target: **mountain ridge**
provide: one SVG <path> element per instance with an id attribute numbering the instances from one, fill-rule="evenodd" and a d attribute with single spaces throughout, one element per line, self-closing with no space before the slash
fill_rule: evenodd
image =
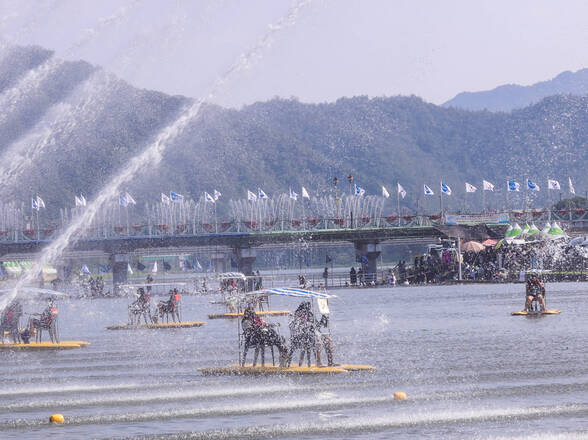
<path id="1" fill-rule="evenodd" d="M 453 107 L 476 111 L 486 110 L 494 112 L 506 112 L 526 107 L 536 103 L 545 97 L 560 94 L 567 94 L 579 96 L 584 96 L 588 94 L 588 67 L 575 72 L 565 71 L 550 80 L 543 81 L 527 86 L 523 86 L 515 84 L 505 84 L 490 90 L 475 92 L 461 92 L 450 100 L 442 104 L 443 107 Z"/>

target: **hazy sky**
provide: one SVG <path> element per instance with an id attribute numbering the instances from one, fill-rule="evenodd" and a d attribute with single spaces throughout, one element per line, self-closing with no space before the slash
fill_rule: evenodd
<path id="1" fill-rule="evenodd" d="M 588 1 L 501 0 L 483 1 L 315 0 L 301 10 L 295 26 L 285 28 L 275 35 L 272 46 L 249 70 L 239 75 L 216 97 L 216 102 L 226 106 L 237 106 L 274 97 L 296 97 L 304 102 L 323 102 L 356 95 L 383 96 L 416 94 L 431 102 L 440 104 L 462 91 L 486 90 L 506 83 L 529 84 L 548 79 L 563 71 L 588 67 Z M 207 92 L 214 80 L 228 68 L 244 50 L 252 46 L 297 2 L 290 0 L 38 0 L 0 0 L 0 34 L 4 42 L 39 45 L 55 50 L 58 56 L 70 59 L 84 59 L 102 66 L 136 86 L 195 97 Z"/>

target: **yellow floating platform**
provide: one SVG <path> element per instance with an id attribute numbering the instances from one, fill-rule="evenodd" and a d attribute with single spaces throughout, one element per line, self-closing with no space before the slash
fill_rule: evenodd
<path id="1" fill-rule="evenodd" d="M 20 343 L 14 344 L 16 343 L 0 343 L 0 349 L 9 350 L 53 350 L 70 349 L 81 348 L 91 344 L 90 342 L 84 341 L 62 341 L 58 343 L 46 342 L 39 342 L 41 343 L 32 342 L 28 344 Z"/>
<path id="2" fill-rule="evenodd" d="M 122 330 L 145 329 L 159 329 L 182 328 L 199 327 L 205 325 L 205 322 L 195 321 L 188 321 L 186 322 L 171 322 L 167 323 L 147 324 L 138 324 L 134 325 L 124 324 L 109 326 L 105 329 L 114 330 Z"/>
<path id="3" fill-rule="evenodd" d="M 217 314 L 209 314 L 208 317 L 210 319 L 235 319 L 243 316 L 243 312 L 238 313 L 236 312 L 227 312 L 229 313 Z M 280 316 L 289 315 L 291 312 L 288 310 L 271 310 L 267 311 L 257 311 L 255 315 L 262 316 Z"/>
<path id="4" fill-rule="evenodd" d="M 556 309 L 547 309 L 549 310 L 541 311 L 533 311 L 529 312 L 525 311 L 512 312 L 511 315 L 516 316 L 534 316 L 561 314 L 562 310 Z"/>
<path id="5" fill-rule="evenodd" d="M 362 365 L 340 364 L 330 367 L 317 367 L 314 363 L 311 367 L 303 366 L 302 367 L 294 366 L 281 368 L 277 366 L 267 365 L 263 367 L 259 365 L 254 367 L 251 363 L 244 366 L 234 365 L 227 367 L 214 367 L 199 369 L 205 375 L 281 375 L 304 374 L 316 375 L 317 374 L 332 374 L 347 373 L 352 371 L 371 370 L 376 370 L 374 366 Z"/>

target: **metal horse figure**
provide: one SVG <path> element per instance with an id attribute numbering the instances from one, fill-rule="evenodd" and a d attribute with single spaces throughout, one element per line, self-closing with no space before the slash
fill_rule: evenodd
<path id="1" fill-rule="evenodd" d="M 294 314 L 293 318 L 289 325 L 291 336 L 291 342 L 290 349 L 288 353 L 288 366 L 291 365 L 293 355 L 296 350 L 301 350 L 301 355 L 298 366 L 301 366 L 306 353 L 307 358 L 307 364 L 310 369 L 311 365 L 311 354 L 315 352 L 316 345 L 315 334 L 315 322 L 313 314 L 311 310 L 311 302 L 303 302 L 297 309 Z"/>
<path id="2" fill-rule="evenodd" d="M 288 349 L 285 343 L 285 340 L 276 330 L 256 316 L 252 308 L 248 307 L 245 311 L 242 321 L 243 334 L 244 338 L 244 349 L 240 365 L 244 367 L 247 354 L 249 348 L 254 347 L 255 351 L 253 363 L 254 368 L 256 366 L 259 353 L 261 352 L 261 366 L 265 367 L 265 346 L 271 347 L 272 359 L 272 365 L 275 365 L 274 346 L 278 348 L 279 354 L 279 367 L 285 367 L 288 359 Z"/>
<path id="3" fill-rule="evenodd" d="M 129 315 L 129 325 L 139 325 L 142 316 L 144 319 L 146 324 L 153 323 L 150 311 L 150 296 L 145 292 L 143 288 L 139 288 L 137 292 L 138 296 L 138 299 L 129 305 L 128 309 Z"/>
<path id="4" fill-rule="evenodd" d="M 4 341 L 4 332 L 8 332 L 10 338 L 12 342 L 17 343 L 21 341 L 19 328 L 20 318 L 23 314 L 22 305 L 17 301 L 13 301 L 2 313 L 0 320 L 0 340 Z"/>
<path id="5" fill-rule="evenodd" d="M 166 322 L 169 322 L 169 316 L 171 313 L 172 321 L 175 322 L 180 322 L 180 301 L 181 297 L 177 289 L 170 290 L 170 298 L 166 301 L 160 301 L 157 305 L 157 314 L 162 323 L 164 314 L 166 318 Z"/>

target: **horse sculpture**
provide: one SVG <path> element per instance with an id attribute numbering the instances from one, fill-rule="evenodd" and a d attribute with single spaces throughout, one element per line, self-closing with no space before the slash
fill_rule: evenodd
<path id="1" fill-rule="evenodd" d="M 309 302 L 304 302 L 297 309 L 292 320 L 289 325 L 290 329 L 291 339 L 290 349 L 288 353 L 288 366 L 291 365 L 293 355 L 296 350 L 300 350 L 301 354 L 298 366 L 301 366 L 306 353 L 308 367 L 311 367 L 311 354 L 315 352 L 316 343 L 315 336 L 315 321 L 311 310 L 311 306 Z"/>
<path id="2" fill-rule="evenodd" d="M 157 311 L 156 313 L 161 321 L 162 323 L 164 314 L 166 318 L 166 322 L 169 322 L 169 316 L 171 313 L 172 321 L 175 322 L 180 322 L 180 299 L 181 297 L 176 288 L 174 290 L 170 292 L 170 297 L 168 301 L 160 301 L 157 305 Z"/>
<path id="3" fill-rule="evenodd" d="M 16 343 L 20 342 L 20 335 L 19 326 L 20 318 L 23 313 L 22 307 L 20 303 L 16 301 L 12 303 L 4 310 L 0 319 L 0 340 L 4 341 L 4 333 L 8 331 L 9 337 L 12 341 L 12 342 Z"/>
<path id="4" fill-rule="evenodd" d="M 245 311 L 242 323 L 244 342 L 244 349 L 241 361 L 241 365 L 244 367 L 248 349 L 254 346 L 255 350 L 253 364 L 254 368 L 256 366 L 259 353 L 261 352 L 261 366 L 265 367 L 265 346 L 270 347 L 272 355 L 272 365 L 275 365 L 274 347 L 278 347 L 279 357 L 279 367 L 286 367 L 288 356 L 288 349 L 286 345 L 285 340 L 272 326 L 265 323 L 255 315 L 253 311 L 249 309 Z"/>
<path id="5" fill-rule="evenodd" d="M 150 308 L 150 296 L 145 292 L 143 288 L 138 288 L 138 299 L 130 304 L 128 308 L 129 318 L 129 325 L 139 325 L 142 316 L 144 318 L 146 325 L 153 322 L 151 315 Z"/>

